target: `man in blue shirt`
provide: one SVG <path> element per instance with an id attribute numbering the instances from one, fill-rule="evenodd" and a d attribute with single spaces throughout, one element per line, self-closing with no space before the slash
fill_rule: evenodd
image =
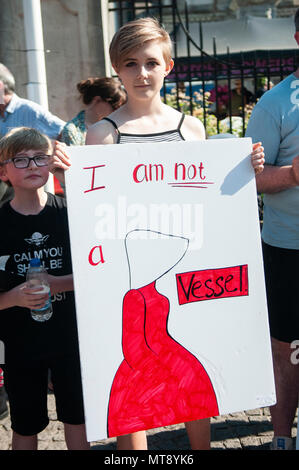
<path id="1" fill-rule="evenodd" d="M 34 128 L 45 134 L 52 140 L 56 140 L 60 134 L 65 124 L 65 122 L 51 113 L 35 102 L 21 98 L 15 93 L 15 80 L 13 75 L 5 65 L 0 63 L 0 138 L 13 128 L 18 127 L 29 127 Z M 8 187 L 5 183 L 0 182 L 0 202 L 11 198 L 12 194 L 12 188 Z"/>
<path id="2" fill-rule="evenodd" d="M 0 63 L 0 135 L 1 137 L 13 128 L 22 126 L 34 128 L 45 134 L 52 139 L 57 139 L 61 131 L 66 122 L 55 116 L 38 104 L 29 100 L 18 97 L 15 93 L 15 81 L 13 76 L 6 66 Z"/>
<path id="3" fill-rule="evenodd" d="M 273 449 L 292 449 L 291 431 L 298 403 L 299 379 L 299 362 L 298 358 L 299 340 L 299 67 L 295 72 L 264 94 L 255 106 L 245 134 L 256 142 L 261 141 L 264 147 L 265 159 L 264 171 L 256 177 L 258 193 L 264 193 L 264 215 L 262 235 L 270 330 L 272 341 L 273 362 L 277 397 L 277 404 L 270 409 L 274 431 Z M 295 39 L 299 46 L 299 8 L 295 15 Z"/>

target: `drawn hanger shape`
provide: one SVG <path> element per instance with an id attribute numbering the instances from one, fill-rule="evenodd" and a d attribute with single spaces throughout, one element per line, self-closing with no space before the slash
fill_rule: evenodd
<path id="1" fill-rule="evenodd" d="M 178 264 L 185 255 L 188 249 L 189 244 L 189 240 L 184 237 L 171 234 L 167 234 L 157 231 L 142 229 L 135 229 L 127 233 L 125 240 L 125 247 L 128 261 L 129 273 L 130 289 L 132 289 L 144 286 L 160 278 L 172 269 Z"/>

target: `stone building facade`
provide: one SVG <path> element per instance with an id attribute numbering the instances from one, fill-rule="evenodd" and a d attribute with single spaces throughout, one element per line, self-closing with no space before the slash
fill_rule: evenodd
<path id="1" fill-rule="evenodd" d="M 103 49 L 103 33 L 100 0 L 41 0 L 45 56 L 47 79 L 49 110 L 65 120 L 73 117 L 81 106 L 76 89 L 76 84 L 82 79 L 92 76 L 105 76 L 105 59 Z M 4 63 L 14 74 L 16 81 L 16 93 L 26 98 L 26 85 L 28 81 L 28 77 L 24 25 L 23 4 L 22 0 L 0 0 L 0 62 Z"/>

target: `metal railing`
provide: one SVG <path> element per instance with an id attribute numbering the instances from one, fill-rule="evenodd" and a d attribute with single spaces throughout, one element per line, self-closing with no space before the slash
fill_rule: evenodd
<path id="1" fill-rule="evenodd" d="M 238 125 L 237 134 L 243 135 L 253 106 L 263 93 L 295 70 L 298 62 L 298 50 L 275 50 L 271 51 L 257 50 L 247 52 L 231 53 L 228 46 L 225 54 L 218 54 L 216 41 L 213 37 L 213 52 L 208 54 L 205 50 L 203 27 L 201 22 L 197 21 L 199 39 L 195 40 L 190 33 L 190 15 L 187 4 L 182 9 L 182 2 L 162 0 L 140 1 L 109 0 L 109 14 L 114 16 L 115 30 L 125 23 L 133 19 L 146 16 L 156 17 L 165 27 L 171 35 L 174 46 L 174 68 L 165 80 L 162 95 L 165 101 L 187 113 L 194 114 L 201 118 L 206 128 L 210 128 L 212 133 L 226 132 L 235 133 L 234 128 L 236 121 Z M 178 50 L 178 38 L 185 43 L 183 56 Z M 194 14 L 191 21 L 194 25 Z"/>

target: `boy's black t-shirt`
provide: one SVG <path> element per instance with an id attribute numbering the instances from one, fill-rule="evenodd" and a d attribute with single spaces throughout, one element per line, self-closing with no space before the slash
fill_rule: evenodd
<path id="1" fill-rule="evenodd" d="M 26 273 L 31 259 L 35 257 L 39 258 L 49 274 L 56 276 L 71 274 L 72 270 L 66 204 L 65 199 L 48 193 L 47 204 L 38 215 L 23 215 L 13 210 L 7 201 L 0 209 L 0 219 L 1 223 L 0 238 L 0 290 L 6 291 L 13 287 L 26 281 Z M 16 307 L 0 310 L 0 339 L 5 343 L 5 358 L 27 360 L 74 352 L 78 346 L 78 341 L 74 297 L 73 292 L 64 292 L 52 296 L 53 316 L 46 322 L 37 322 L 31 318 L 30 310 L 26 308 Z"/>

